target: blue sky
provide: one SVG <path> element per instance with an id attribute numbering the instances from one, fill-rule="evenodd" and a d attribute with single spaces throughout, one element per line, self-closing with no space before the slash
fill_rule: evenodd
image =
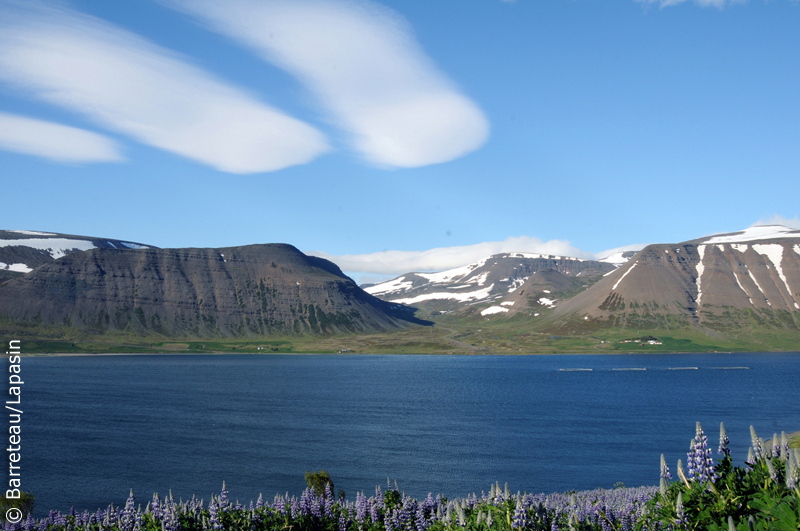
<path id="1" fill-rule="evenodd" d="M 124 239 L 165 247 L 203 247 L 285 242 L 332 259 L 362 280 L 410 271 L 452 268 L 494 251 L 550 252 L 591 257 L 615 247 L 652 242 L 676 242 L 774 220 L 800 226 L 800 1 L 519 0 L 356 1 L 158 0 L 39 2 L 0 0 L 0 174 L 2 181 L 2 228 L 49 231 Z"/>

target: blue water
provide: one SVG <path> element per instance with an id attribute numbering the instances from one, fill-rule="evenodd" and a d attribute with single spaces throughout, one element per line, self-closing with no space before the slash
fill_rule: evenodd
<path id="1" fill-rule="evenodd" d="M 409 494 L 419 498 L 430 492 L 453 496 L 486 490 L 494 481 L 508 482 L 513 491 L 548 492 L 611 486 L 620 481 L 629 486 L 657 484 L 661 452 L 671 465 L 685 456 L 699 420 L 716 450 L 720 421 L 726 422 L 735 460 L 744 461 L 749 443 L 749 427 L 752 423 L 765 440 L 775 432 L 800 430 L 800 354 L 716 354 L 706 355 L 472 357 L 460 356 L 115 356 L 23 358 L 22 487 L 35 493 L 39 516 L 51 509 L 94 509 L 124 502 L 131 487 L 140 501 L 171 489 L 176 497 L 207 497 L 226 481 L 232 498 L 244 501 L 287 491 L 299 495 L 304 487 L 303 471 L 327 470 L 350 499 L 358 491 L 372 492 L 389 477 Z M 648 368 L 643 372 L 611 370 L 621 368 Z M 558 371 L 586 367 L 593 371 Z M 750 369 L 717 369 L 742 365 Z M 698 370 L 668 370 L 688 366 Z"/>

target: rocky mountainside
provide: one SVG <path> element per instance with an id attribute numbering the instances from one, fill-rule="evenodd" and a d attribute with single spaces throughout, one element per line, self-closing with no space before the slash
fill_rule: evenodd
<path id="1" fill-rule="evenodd" d="M 139 249 L 97 248 L 69 254 L 40 266 L 23 276 L 0 283 L 0 318 L 11 321 L 69 326 L 100 332 L 114 331 L 171 336 L 219 337 L 288 334 L 383 331 L 396 329 L 418 321 L 413 316 L 414 309 L 382 301 L 366 293 L 329 261 L 305 255 L 290 245 L 272 244 L 212 249 Z"/>
<path id="2" fill-rule="evenodd" d="M 602 327 L 673 328 L 686 325 L 728 330 L 750 325 L 798 328 L 800 324 L 800 231 L 780 226 L 756 226 L 739 232 L 717 235 L 677 244 L 650 245 L 619 268 L 580 294 L 558 306 L 549 317 L 555 326 L 567 327 L 580 325 Z"/>
<path id="3" fill-rule="evenodd" d="M 112 239 L 91 237 L 23 230 L 0 230 L 0 282 L 12 278 L 20 277 L 41 265 L 52 262 L 61 257 L 71 253 L 97 248 L 118 249 L 132 249 L 155 248 L 149 245 Z"/>
<path id="4" fill-rule="evenodd" d="M 524 253 L 504 253 L 491 256 L 469 265 L 437 273 L 409 273 L 385 282 L 366 287 L 366 291 L 387 301 L 415 306 L 433 312 L 451 312 L 488 303 L 496 303 L 488 313 L 504 313 L 520 299 L 540 295 L 538 299 L 554 298 L 558 294 L 582 288 L 594 282 L 604 274 L 614 270 L 616 266 L 610 263 L 560 256 Z"/>

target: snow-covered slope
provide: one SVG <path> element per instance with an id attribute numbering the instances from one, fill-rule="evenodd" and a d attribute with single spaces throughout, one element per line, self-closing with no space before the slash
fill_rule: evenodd
<path id="1" fill-rule="evenodd" d="M 62 257 L 70 253 L 98 248 L 131 249 L 151 248 L 152 246 L 136 243 L 110 239 L 69 235 L 56 233 L 22 230 L 0 230 L 0 281 L 27 273 L 39 266 Z"/>
<path id="2" fill-rule="evenodd" d="M 491 256 L 465 266 L 436 273 L 409 273 L 379 284 L 364 288 L 369 293 L 390 302 L 426 307 L 442 311 L 450 311 L 463 306 L 481 303 L 497 302 L 515 292 L 537 273 L 553 270 L 564 276 L 600 275 L 614 269 L 614 265 L 570 257 L 527 253 L 504 253 Z M 489 313 L 506 313 L 514 303 L 512 300 L 509 304 L 498 306 Z"/>

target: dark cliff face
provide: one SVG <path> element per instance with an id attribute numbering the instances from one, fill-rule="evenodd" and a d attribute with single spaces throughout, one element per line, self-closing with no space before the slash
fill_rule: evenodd
<path id="1" fill-rule="evenodd" d="M 411 309 L 382 301 L 364 292 L 333 263 L 316 257 L 308 257 L 290 245 L 271 244 L 213 249 L 98 249 L 72 254 L 39 267 L 27 275 L 0 285 L 0 317 L 15 321 L 35 322 L 47 325 L 63 325 L 98 331 L 126 331 L 141 334 L 154 333 L 167 336 L 248 336 L 381 331 L 395 329 L 416 321 Z"/>

